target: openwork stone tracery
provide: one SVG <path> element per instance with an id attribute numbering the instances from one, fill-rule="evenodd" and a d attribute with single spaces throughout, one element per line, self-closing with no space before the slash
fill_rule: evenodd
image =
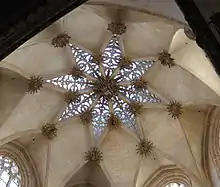
<path id="1" fill-rule="evenodd" d="M 96 54 L 89 53 L 78 47 L 70 43 L 68 44 L 72 51 L 74 62 L 71 71 L 65 75 L 46 81 L 68 90 L 65 99 L 68 104 L 68 106 L 61 116 L 59 120 L 67 119 L 75 115 L 79 115 L 82 123 L 85 125 L 92 125 L 92 127 L 95 137 L 99 136 L 106 127 L 117 129 L 122 124 L 127 126 L 131 130 L 138 133 L 139 131 L 136 125 L 136 120 L 135 118 L 139 112 L 141 104 L 148 103 L 159 103 L 160 99 L 155 95 L 149 92 L 146 81 L 142 78 L 145 72 L 153 65 L 153 61 L 145 60 L 133 60 L 128 57 L 125 57 L 120 47 L 119 36 L 120 35 L 126 32 L 126 26 L 123 24 L 110 23 L 108 28 L 113 34 L 113 35 L 103 52 Z"/>

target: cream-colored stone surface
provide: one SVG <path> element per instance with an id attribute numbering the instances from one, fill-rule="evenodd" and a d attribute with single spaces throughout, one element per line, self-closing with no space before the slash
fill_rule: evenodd
<path id="1" fill-rule="evenodd" d="M 38 43 L 31 45 L 30 46 L 21 48 L 15 51 L 7 57 L 4 60 L 10 64 L 14 65 L 18 67 L 23 71 L 27 73 L 30 76 L 35 75 L 46 76 L 48 77 L 68 71 L 72 66 L 72 60 L 68 52 L 68 48 L 55 48 L 49 43 L 51 42 L 43 43 Z"/>
<path id="2" fill-rule="evenodd" d="M 144 23 L 134 23 L 128 26 L 128 30 L 122 37 L 124 44 L 125 54 L 135 59 L 138 58 L 144 58 L 148 59 L 148 57 L 157 56 L 157 54 L 163 50 L 168 48 L 171 41 L 172 37 L 176 30 L 175 26 L 161 22 L 157 23 L 158 22 L 154 23 L 142 22 Z"/>
<path id="3" fill-rule="evenodd" d="M 75 173 L 84 163 L 84 154 L 89 148 L 88 139 L 87 141 L 88 132 L 86 127 L 80 124 L 80 122 L 78 118 L 74 118 L 70 123 L 60 125 L 59 129 L 59 133 L 57 137 L 54 140 L 50 142 L 50 159 L 48 165 L 48 174 L 47 172 L 48 178 L 48 182 L 46 186 L 51 187 L 61 187 L 65 185 L 64 183 L 63 185 L 64 180 L 70 178 L 74 172 Z"/>
<path id="4" fill-rule="evenodd" d="M 4 124 L 4 123 L 10 116 L 13 111 L 15 106 L 19 104 L 20 101 L 24 96 L 27 90 L 27 84 L 26 79 L 15 72 L 12 71 L 8 69 L 2 68 L 0 68 L 0 101 L 1 105 L 0 110 L 0 126 Z"/>
<path id="5" fill-rule="evenodd" d="M 107 39 L 111 36 L 111 32 L 107 31 L 108 25 L 108 21 L 106 20 L 102 17 L 96 14 L 94 14 L 93 8 L 89 6 L 82 6 L 71 12 L 64 18 L 64 29 L 72 38 L 73 43 L 89 50 L 94 53 L 99 53 L 104 41 L 109 40 Z M 80 37 L 83 35 L 85 37 Z"/>
<path id="6" fill-rule="evenodd" d="M 210 61 L 206 56 L 205 52 L 200 48 L 198 47 L 196 43 L 191 41 L 189 43 L 188 40 L 184 35 L 184 34 L 183 30 L 179 30 L 176 34 L 172 42 L 174 46 L 179 46 L 178 48 L 180 49 L 176 50 L 173 46 L 170 51 L 172 55 L 176 60 L 176 63 L 190 72 L 195 76 L 197 77 L 206 84 L 212 89 L 219 95 L 220 93 L 220 86 L 219 77 L 215 71 Z M 186 38 L 184 39 L 178 39 L 180 38 Z M 177 44 L 180 42 L 182 44 Z M 185 43 L 183 42 L 185 39 Z"/>
<path id="7" fill-rule="evenodd" d="M 133 9 L 137 9 L 143 11 L 147 11 L 162 15 L 166 17 L 174 19 L 178 21 L 185 22 L 185 20 L 182 13 L 178 7 L 174 0 L 167 0 L 163 1 L 155 0 L 135 0 L 137 1 L 129 0 L 91 0 L 87 3 L 106 3 L 110 5 L 117 5 L 121 7 L 132 7 Z"/>
<path id="8" fill-rule="evenodd" d="M 66 73 L 72 66 L 74 61 L 69 48 L 54 48 L 51 44 L 51 39 L 61 32 L 65 32 L 71 36 L 71 42 L 91 53 L 101 52 L 111 38 L 111 34 L 107 29 L 109 22 L 118 20 L 123 21 L 127 24 L 127 32 L 120 37 L 120 43 L 123 48 L 124 55 L 136 59 L 156 59 L 162 50 L 167 49 L 175 60 L 177 66 L 170 68 L 162 66 L 158 60 L 149 70 L 144 77 L 148 82 L 149 89 L 155 93 L 162 99 L 162 103 L 153 107 L 145 107 L 141 112 L 138 119 L 141 137 L 149 138 L 154 143 L 155 147 L 151 156 L 146 158 L 139 157 L 136 153 L 136 145 L 140 136 L 129 131 L 125 127 L 115 131 L 106 131 L 96 143 L 91 135 L 90 128 L 82 125 L 78 117 L 72 118 L 58 122 L 58 134 L 56 138 L 50 141 L 39 135 L 41 127 L 48 122 L 56 123 L 65 106 L 63 99 L 63 90 L 46 83 L 39 93 L 34 95 L 24 94 L 24 83 L 14 83 L 3 73 L 4 78 L 0 80 L 7 83 L 1 84 L 0 88 L 8 91 L 0 92 L 0 99 L 8 98 L 1 102 L 8 107 L 0 106 L 0 111 L 7 110 L 0 119 L 0 145 L 16 139 L 25 146 L 33 158 L 42 183 L 42 187 L 63 187 L 88 180 L 97 186 L 125 187 L 143 187 L 144 182 L 153 174 L 155 170 L 164 165 L 174 164 L 181 168 L 191 179 L 194 187 L 208 187 L 201 163 L 202 157 L 201 153 L 203 127 L 208 106 L 220 104 L 220 90 L 219 79 L 209 61 L 205 56 L 203 51 L 192 41 L 185 36 L 182 30 L 176 31 L 184 25 L 165 17 L 173 18 L 179 21 L 184 21 L 174 1 L 167 2 L 147 0 L 131 1 L 127 0 L 109 1 L 93 0 L 71 12 L 21 46 L 4 60 L 0 66 L 14 71 L 27 78 L 32 75 L 40 75 L 46 78 L 52 78 Z M 95 143 L 103 153 L 104 160 L 96 167 L 92 167 L 84 161 L 84 153 Z M 168 114 L 165 103 L 178 99 L 183 105 L 185 114 L 178 120 L 174 120 Z M 141 12 L 129 9 L 131 5 L 134 9 L 142 8 Z M 32 136 L 36 137 L 33 144 Z M 100 6 L 105 2 L 107 6 Z M 159 16 L 154 12 L 164 15 Z M 94 175 L 89 176 L 90 172 Z"/>
<path id="9" fill-rule="evenodd" d="M 39 176 L 40 180 L 42 186 L 45 186 L 46 182 L 46 176 L 45 178 L 47 171 L 48 159 L 50 155 L 48 154 L 49 152 L 49 141 L 40 134 L 38 133 L 33 133 L 35 134 L 30 134 L 22 137 L 16 140 L 17 141 L 21 143 L 26 149 L 32 158 L 36 167 L 36 170 Z"/>
<path id="10" fill-rule="evenodd" d="M 218 105 L 220 104 L 220 100 L 219 96 L 200 80 L 192 74 L 184 69 L 178 66 L 175 66 L 171 68 L 166 67 L 160 64 L 160 62 L 156 62 L 150 71 L 146 74 L 145 78 L 149 83 L 149 85 L 161 95 L 168 100 L 175 100 L 180 101 L 183 105 L 198 104 L 209 104 Z M 178 62 L 178 60 L 175 61 Z"/>
<path id="11" fill-rule="evenodd" d="M 99 53 L 103 45 L 108 42 L 111 36 L 111 32 L 107 31 L 108 25 L 112 20 L 107 20 L 99 15 L 97 13 L 94 9 L 97 7 L 92 5 L 86 6 L 83 5 L 68 14 L 44 31 L 26 43 L 3 60 L 10 64 L 16 66 L 29 75 L 40 75 L 50 77 L 67 71 L 72 65 L 71 55 L 67 49 L 53 48 L 51 44 L 51 40 L 58 33 L 66 32 L 72 39 L 72 43 L 87 49 L 93 53 Z M 155 16 L 151 16 L 153 21 L 148 22 L 148 16 L 139 23 L 131 22 L 127 23 L 128 31 L 123 37 L 124 47 L 127 55 L 133 58 L 139 58 L 155 56 L 158 53 L 165 48 L 168 49 L 169 45 L 176 30 L 182 26 L 179 23 Z M 144 13 L 136 12 L 135 16 L 137 17 L 147 15 Z M 102 5 L 101 9 L 106 9 Z M 131 11 L 127 11 L 128 15 Z"/>
<path id="12" fill-rule="evenodd" d="M 140 122 L 143 128 L 145 134 L 148 138 L 154 142 L 155 146 L 163 152 L 169 155 L 169 157 L 173 159 L 172 161 L 178 166 L 182 166 L 189 169 L 193 174 L 198 176 L 198 171 L 195 164 L 195 161 L 188 146 L 187 141 L 182 128 L 181 125 L 178 120 L 174 120 L 168 115 L 166 111 L 162 110 L 162 109 L 159 111 L 155 109 L 155 110 L 148 111 L 147 110 L 145 114 L 140 114 Z M 159 115 L 160 120 L 158 121 L 157 119 Z"/>
<path id="13" fill-rule="evenodd" d="M 135 172 L 136 172 L 139 161 L 139 159 L 136 155 L 136 151 L 135 150 L 137 142 L 137 141 L 123 130 L 119 130 L 117 131 L 113 131 L 109 133 L 103 142 L 101 146 L 101 150 L 103 151 L 104 160 L 103 163 L 113 183 L 112 185 L 117 186 L 125 186 L 132 187 L 134 184 Z"/>
<path id="14" fill-rule="evenodd" d="M 18 138 L 20 136 L 24 136 L 28 131 L 39 130 L 40 127 L 51 121 L 54 116 L 59 108 L 61 99 L 62 99 L 58 94 L 54 92 L 55 93 L 49 92 L 46 88 L 41 90 L 38 94 L 32 95 L 31 95 L 27 93 L 26 94 L 18 104 L 15 108 L 11 114 L 11 115 L 3 125 L 0 132 L 1 142 L 2 143 L 3 143 L 5 138 L 11 140 L 14 138 Z"/>
<path id="15" fill-rule="evenodd" d="M 180 120 L 180 122 L 182 125 L 184 130 L 194 158 L 196 162 L 196 164 L 199 170 L 202 179 L 203 177 L 204 179 L 204 171 L 201 164 L 202 162 L 202 156 L 200 151 L 202 150 L 203 127 L 203 123 L 204 123 L 207 110 L 207 106 L 202 107 L 194 106 L 184 107 L 184 113 Z"/>
<path id="16" fill-rule="evenodd" d="M 135 187 L 142 187 L 144 183 L 145 183 L 147 179 L 151 177 L 151 176 L 154 172 L 155 171 L 159 168 L 163 166 L 168 165 L 174 164 L 173 162 L 167 159 L 162 156 L 158 155 L 160 154 L 155 154 L 155 156 L 156 160 L 152 159 L 154 158 L 149 158 L 141 160 L 138 176 Z"/>
<path id="17" fill-rule="evenodd" d="M 71 187 L 77 184 L 85 183 L 86 182 L 92 184 L 97 187 L 103 187 L 101 186 L 110 187 L 110 184 L 100 164 L 89 162 L 86 163 L 80 168 L 69 180 L 65 186 L 66 187 Z"/>

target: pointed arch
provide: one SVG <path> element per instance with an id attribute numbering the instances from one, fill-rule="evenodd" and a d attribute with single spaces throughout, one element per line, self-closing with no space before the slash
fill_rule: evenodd
<path id="1" fill-rule="evenodd" d="M 214 185 L 215 181 L 214 182 L 214 177 L 217 177 L 219 182 L 220 180 L 220 144 L 219 140 L 220 130 L 220 120 L 219 122 L 220 116 L 220 108 L 216 106 L 212 106 L 209 110 L 205 121 L 203 134 L 202 149 L 202 166 L 205 172 L 206 176 L 213 185 Z M 210 170 L 212 169 L 214 165 L 214 170 Z"/>
<path id="2" fill-rule="evenodd" d="M 168 166 L 163 166 L 156 170 L 147 181 L 146 180 L 142 187 L 162 187 L 167 185 L 171 183 L 180 183 L 186 186 L 187 187 L 191 187 L 192 185 L 190 178 L 187 176 L 185 172 L 176 166 L 174 165 L 166 165 Z"/>
<path id="3" fill-rule="evenodd" d="M 40 181 L 35 167 L 34 163 L 32 159 L 28 153 L 22 145 L 17 142 L 10 142 L 0 147 L 0 155 L 2 155 L 8 157 L 14 161 L 17 165 L 19 169 L 21 177 L 21 186 L 24 187 L 40 187 Z"/>

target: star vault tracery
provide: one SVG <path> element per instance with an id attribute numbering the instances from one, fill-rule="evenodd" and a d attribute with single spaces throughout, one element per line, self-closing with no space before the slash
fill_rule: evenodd
<path id="1" fill-rule="evenodd" d="M 65 90 L 79 93 L 78 97 L 74 102 L 69 103 L 59 120 L 67 119 L 75 115 L 80 115 L 91 110 L 92 114 L 92 118 L 91 122 L 93 130 L 95 136 L 99 136 L 108 125 L 110 116 L 114 115 L 117 118 L 126 126 L 137 133 L 139 132 L 136 122 L 135 115 L 132 109 L 132 104 L 135 103 L 141 104 L 146 103 L 160 103 L 161 100 L 147 89 L 147 85 L 138 89 L 136 88 L 135 83 L 141 80 L 145 72 L 153 65 L 153 61 L 145 60 L 132 60 L 123 56 L 123 53 L 120 46 L 119 38 L 120 36 L 113 34 L 112 38 L 104 50 L 100 55 L 93 55 L 76 46 L 71 43 L 68 44 L 71 49 L 75 61 L 73 65 L 74 71 L 80 71 L 77 76 L 73 73 L 69 73 L 65 75 L 57 77 L 46 81 L 48 82 L 65 89 Z"/>

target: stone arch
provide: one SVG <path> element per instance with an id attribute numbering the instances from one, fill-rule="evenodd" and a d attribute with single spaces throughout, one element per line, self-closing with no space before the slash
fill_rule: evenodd
<path id="1" fill-rule="evenodd" d="M 81 184 L 77 184 L 72 187 L 96 187 L 90 183 L 79 183 Z"/>
<path id="2" fill-rule="evenodd" d="M 174 165 L 166 165 L 168 166 L 163 166 L 156 170 L 147 181 L 146 180 L 142 187 L 163 187 L 171 183 L 180 183 L 186 186 L 187 187 L 191 187 L 192 185 L 190 178 L 187 176 L 185 172 L 176 166 Z"/>
<path id="3" fill-rule="evenodd" d="M 213 174 L 219 181 L 220 179 L 220 144 L 219 140 L 220 130 L 220 108 L 216 106 L 211 106 L 207 114 L 206 120 L 204 126 L 203 136 L 202 147 L 202 165 L 207 178 L 211 181 L 209 182 L 215 183 Z M 215 171 L 211 170 L 212 167 Z"/>
<path id="4" fill-rule="evenodd" d="M 21 182 L 22 180 L 21 186 L 24 187 L 40 187 L 40 183 L 39 178 L 36 171 L 34 163 L 29 155 L 25 149 L 22 145 L 16 142 L 10 142 L 0 147 L 0 155 L 3 155 L 10 158 L 11 159 L 16 163 L 19 169 L 21 177 Z"/>
<path id="5" fill-rule="evenodd" d="M 0 97 L 1 105 L 3 106 L 5 106 L 0 108 L 0 125 L 1 127 L 11 114 L 15 108 L 23 98 L 26 94 L 28 90 L 28 83 L 27 79 L 20 74 L 8 68 L 2 67 L 0 65 L 0 88 L 1 92 L 0 93 Z"/>
<path id="6" fill-rule="evenodd" d="M 64 187 L 81 187 L 83 185 L 82 187 L 86 187 L 85 185 L 89 185 L 88 187 L 103 187 L 101 186 L 110 187 L 111 185 L 102 168 L 99 163 L 87 162 L 82 167 L 78 169 L 79 170 L 72 175 L 71 175 L 65 183 Z"/>

